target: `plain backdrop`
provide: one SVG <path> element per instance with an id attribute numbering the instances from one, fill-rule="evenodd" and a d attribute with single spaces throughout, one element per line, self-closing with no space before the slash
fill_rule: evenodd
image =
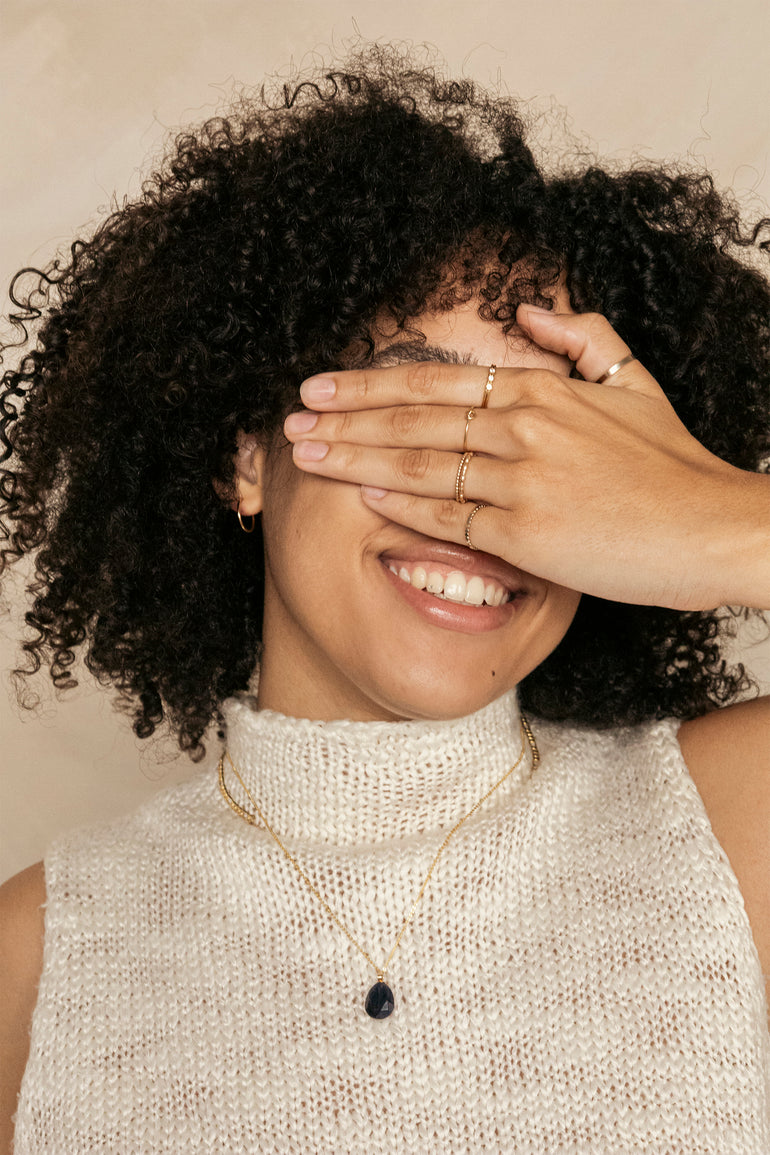
<path id="1" fill-rule="evenodd" d="M 734 188 L 749 217 L 759 216 L 770 199 L 768 152 L 770 5 L 766 0 L 592 0 L 552 0 L 547 4 L 508 0 L 404 0 L 314 3 L 302 0 L 121 0 L 3 0 L 0 10 L 0 75 L 3 84 L 0 275 L 5 289 L 17 267 L 44 262 L 102 215 L 113 199 L 137 193 L 142 176 L 172 129 L 206 117 L 221 106 L 236 85 L 259 85 L 265 77 L 340 57 L 357 38 L 432 45 L 453 71 L 505 89 L 526 101 L 529 115 L 552 109 L 553 149 L 568 131 L 585 147 L 613 160 L 678 158 L 711 169 L 720 185 Z M 67 827 L 125 811 L 155 790 L 192 772 L 167 739 L 140 746 L 104 691 L 89 683 L 58 704 L 42 682 L 43 704 L 36 714 L 21 712 L 12 699 L 7 673 L 15 663 L 19 625 L 18 592 L 5 590 L 0 636 L 0 878 L 40 858 L 51 837 Z M 743 637 L 742 654 L 766 684 L 770 684 L 770 646 Z"/>

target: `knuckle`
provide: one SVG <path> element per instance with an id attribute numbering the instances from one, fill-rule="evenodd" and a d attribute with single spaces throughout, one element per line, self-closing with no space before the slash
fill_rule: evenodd
<path id="1" fill-rule="evenodd" d="M 583 324 L 587 332 L 588 338 L 593 338 L 605 333 L 609 325 L 604 315 L 594 312 L 589 313 L 581 314 Z"/>
<path id="2" fill-rule="evenodd" d="M 519 410 L 513 415 L 512 430 L 515 441 L 521 446 L 529 450 L 536 448 L 548 434 L 548 421 L 545 413 L 540 409 L 534 406 L 530 406 Z"/>
<path id="3" fill-rule="evenodd" d="M 434 366 L 429 362 L 418 362 L 408 366 L 406 380 L 409 391 L 414 396 L 422 399 L 431 396 L 434 392 L 436 380 Z"/>
<path id="4" fill-rule="evenodd" d="M 338 439 L 343 441 L 348 440 L 352 430 L 353 414 L 349 410 L 336 415 L 334 435 Z"/>
<path id="5" fill-rule="evenodd" d="M 376 380 L 375 371 L 368 371 L 365 369 L 354 375 L 353 380 L 356 400 L 359 402 L 365 402 L 375 390 L 376 386 Z"/>
<path id="6" fill-rule="evenodd" d="M 435 514 L 436 524 L 442 531 L 446 531 L 448 535 L 457 528 L 458 510 L 457 503 L 451 500 L 441 500 L 436 504 Z"/>
<path id="7" fill-rule="evenodd" d="M 424 479 L 430 471 L 433 464 L 433 453 L 428 450 L 418 448 L 406 450 L 399 455 L 396 468 L 401 481 L 408 483 L 418 482 Z"/>
<path id="8" fill-rule="evenodd" d="M 335 466 L 345 474 L 350 473 L 355 474 L 362 463 L 362 457 L 360 449 L 357 446 L 341 442 L 333 448 Z"/>
<path id="9" fill-rule="evenodd" d="M 421 428 L 424 420 L 419 406 L 404 405 L 394 409 L 390 417 L 390 431 L 394 441 L 400 442 L 414 436 Z"/>
<path id="10" fill-rule="evenodd" d="M 547 403 L 553 398 L 554 390 L 561 388 L 561 377 L 551 369 L 538 367 L 527 370 L 526 378 L 521 387 L 518 399 L 518 404 L 511 410 L 514 421 L 518 413 L 525 412 L 528 407 Z"/>

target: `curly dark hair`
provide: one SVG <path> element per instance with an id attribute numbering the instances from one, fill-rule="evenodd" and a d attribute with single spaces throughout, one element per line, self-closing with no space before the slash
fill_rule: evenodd
<path id="1" fill-rule="evenodd" d="M 70 687 L 79 646 L 92 673 L 115 686 L 143 738 L 166 717 L 193 758 L 203 754 L 202 736 L 225 697 L 246 686 L 259 655 L 262 606 L 261 536 L 240 534 L 221 494 L 234 495 L 233 458 L 238 430 L 277 438 L 285 413 L 299 407 L 298 384 L 313 371 L 365 362 L 373 350 L 373 320 L 385 310 L 397 329 L 416 328 L 421 311 L 478 298 L 480 313 L 508 330 L 521 300 L 547 305 L 564 276 L 574 310 L 602 312 L 661 383 L 688 428 L 711 452 L 744 469 L 757 469 L 770 448 L 768 285 L 741 252 L 767 255 L 766 220 L 747 232 L 708 176 L 649 169 L 616 173 L 593 167 L 548 176 L 535 163 L 514 103 L 379 52 L 275 95 L 243 97 L 229 114 L 179 136 L 167 162 L 145 184 L 138 200 L 117 209 L 93 233 L 45 270 L 21 270 L 10 290 L 21 335 L 1 392 L 3 566 L 34 550 L 25 675 L 48 663 L 56 687 Z M 584 597 L 563 643 L 520 687 L 524 706 L 541 716 L 607 727 L 667 715 L 692 717 L 734 697 L 748 682 L 743 668 L 726 665 L 720 643 L 725 627 L 721 615 L 634 606 Z"/>

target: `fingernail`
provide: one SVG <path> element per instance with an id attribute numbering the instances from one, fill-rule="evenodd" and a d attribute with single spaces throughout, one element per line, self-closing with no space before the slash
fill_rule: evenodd
<path id="1" fill-rule="evenodd" d="M 295 434 L 308 432 L 314 428 L 319 419 L 318 414 L 307 411 L 301 411 L 290 414 L 286 419 L 284 426 L 285 432 Z"/>
<path id="2" fill-rule="evenodd" d="M 524 302 L 521 307 L 533 312 L 546 315 L 552 318 L 554 317 L 554 313 L 552 309 L 550 309 L 532 304 Z"/>
<path id="3" fill-rule="evenodd" d="M 388 491 L 385 489 L 368 486 L 362 486 L 361 489 L 362 496 L 366 498 L 377 500 L 381 499 L 387 495 Z"/>
<path id="4" fill-rule="evenodd" d="M 303 382 L 300 388 L 300 396 L 305 404 L 309 404 L 314 401 L 323 401 L 331 399 L 336 394 L 336 384 L 334 380 L 328 377 L 322 376 L 312 377 Z"/>
<path id="5" fill-rule="evenodd" d="M 300 459 L 306 461 L 320 461 L 326 456 L 329 450 L 329 444 L 321 442 L 299 442 L 294 445 L 293 455 L 295 459 Z"/>

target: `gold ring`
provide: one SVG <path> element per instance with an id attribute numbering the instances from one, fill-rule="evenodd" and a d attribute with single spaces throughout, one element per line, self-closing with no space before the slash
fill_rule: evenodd
<path id="1" fill-rule="evenodd" d="M 623 367 L 637 359 L 634 354 L 629 354 L 613 364 L 598 378 L 596 383 L 603 384 L 611 377 L 615 375 Z"/>
<path id="2" fill-rule="evenodd" d="M 462 451 L 464 455 L 468 450 L 468 439 L 470 424 L 476 415 L 476 408 L 472 406 L 466 413 L 466 419 Z"/>
<path id="3" fill-rule="evenodd" d="M 461 457 L 456 476 L 455 485 L 455 501 L 459 504 L 467 503 L 464 490 L 465 479 L 469 463 L 474 455 L 472 451 L 466 451 Z"/>
<path id="4" fill-rule="evenodd" d="M 496 365 L 492 364 L 489 367 L 488 374 L 484 388 L 484 393 L 479 407 L 483 409 L 487 407 L 496 372 Z"/>
<path id="5" fill-rule="evenodd" d="M 478 547 L 475 547 L 472 543 L 470 535 L 470 531 L 472 522 L 477 513 L 481 510 L 488 507 L 488 505 L 482 503 L 476 505 L 469 515 L 466 522 L 465 529 L 465 539 L 468 546 L 472 551 L 478 551 Z"/>

